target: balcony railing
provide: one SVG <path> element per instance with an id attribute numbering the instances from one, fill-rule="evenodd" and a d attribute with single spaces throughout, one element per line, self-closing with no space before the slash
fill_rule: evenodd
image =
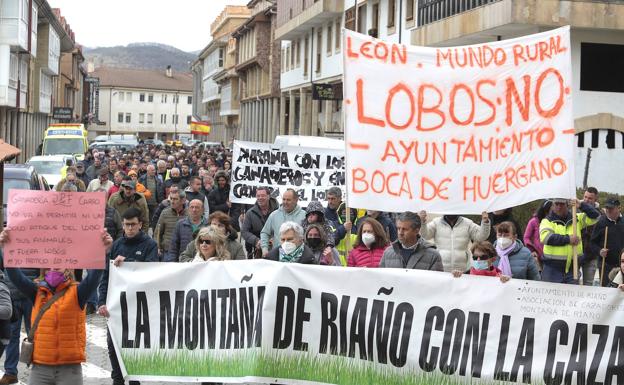
<path id="1" fill-rule="evenodd" d="M 502 0 L 420 0 L 418 7 L 418 25 L 420 26 L 432 23 L 457 14 L 482 6 L 500 1 Z"/>

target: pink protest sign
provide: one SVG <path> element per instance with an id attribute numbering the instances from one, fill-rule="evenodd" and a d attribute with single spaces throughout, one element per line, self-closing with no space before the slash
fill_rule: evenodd
<path id="1" fill-rule="evenodd" d="M 104 193 L 63 192 L 20 190 L 10 189 L 8 199 L 7 226 L 9 230 L 9 240 L 3 245 L 5 267 L 38 268 L 105 269 L 105 247 L 102 241 L 101 232 L 104 228 L 106 198 Z"/>

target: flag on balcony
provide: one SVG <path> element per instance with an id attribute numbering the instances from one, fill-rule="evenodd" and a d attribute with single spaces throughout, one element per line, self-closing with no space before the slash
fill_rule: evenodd
<path id="1" fill-rule="evenodd" d="M 191 122 L 191 133 L 197 135 L 209 135 L 209 134 L 211 130 L 211 126 L 209 122 L 205 122 L 199 121 L 201 122 Z"/>

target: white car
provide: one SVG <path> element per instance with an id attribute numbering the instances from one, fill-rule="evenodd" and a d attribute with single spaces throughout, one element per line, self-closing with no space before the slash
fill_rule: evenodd
<path id="1" fill-rule="evenodd" d="M 74 165 L 76 164 L 76 158 L 71 155 L 47 155 L 43 156 L 34 156 L 27 161 L 27 164 L 31 165 L 36 169 L 37 173 L 45 178 L 51 189 L 62 179 L 61 173 L 61 169 L 65 166 L 67 159 L 71 159 Z"/>

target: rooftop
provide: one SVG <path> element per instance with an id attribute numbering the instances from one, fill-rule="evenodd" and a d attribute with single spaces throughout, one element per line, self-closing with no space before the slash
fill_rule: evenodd
<path id="1" fill-rule="evenodd" d="M 161 70 L 129 69 L 125 68 L 105 67 L 99 67 L 88 76 L 100 78 L 100 87 L 119 87 L 156 90 L 179 91 L 192 92 L 193 88 L 193 78 L 191 73 L 184 73 L 172 71 L 172 77 L 167 77 L 165 69 Z"/>

